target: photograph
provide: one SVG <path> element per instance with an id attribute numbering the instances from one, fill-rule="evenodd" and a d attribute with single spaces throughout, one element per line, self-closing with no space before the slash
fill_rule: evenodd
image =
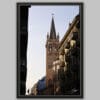
<path id="1" fill-rule="evenodd" d="M 16 22 L 17 30 L 16 28 L 17 40 L 16 38 L 17 44 L 17 54 L 16 75 L 16 97 L 19 98 L 83 98 L 83 89 L 84 91 L 83 84 L 83 66 L 83 35 L 84 37 L 83 28 L 83 3 L 81 2 L 52 2 L 54 3 L 48 2 L 40 2 L 36 3 L 32 2 L 17 2 L 16 5 Z"/>

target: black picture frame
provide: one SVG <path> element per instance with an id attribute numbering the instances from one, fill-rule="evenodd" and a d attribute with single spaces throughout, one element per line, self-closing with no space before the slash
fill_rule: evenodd
<path id="1" fill-rule="evenodd" d="M 83 58 L 84 60 L 83 49 L 84 49 L 83 44 L 84 46 L 83 41 L 84 37 L 83 33 L 84 34 L 83 24 L 84 26 L 83 15 L 83 9 L 84 3 L 82 2 L 17 2 L 16 5 L 16 17 L 17 15 L 16 19 L 17 37 L 17 59 L 16 63 L 17 61 L 16 66 L 17 64 L 16 69 L 16 97 L 19 98 L 83 98 L 84 88 L 83 89 L 84 78 L 83 76 L 85 75 L 83 75 L 84 73 L 83 63 L 84 64 Z M 27 24 L 23 27 L 23 23 L 24 23 L 23 21 L 21 25 L 21 15 L 20 11 L 21 13 L 20 8 L 22 6 L 27 7 L 27 8 L 31 6 L 32 5 L 56 5 L 60 6 L 67 5 L 79 5 L 80 7 L 80 29 L 81 33 L 80 38 L 80 64 L 81 68 L 80 71 L 81 71 L 80 75 L 81 87 L 80 85 L 81 91 L 80 90 L 81 94 L 79 95 L 48 95 L 50 96 L 46 95 L 40 95 L 34 96 L 28 95 L 30 96 L 26 95 L 20 95 L 20 73 L 21 75 L 20 68 L 21 64 L 23 64 L 23 66 L 27 63 L 23 61 L 27 59 L 23 57 L 27 57 L 25 56 L 27 55 L 23 56 L 25 54 L 26 54 L 27 51 L 27 34 L 28 36 L 27 25 L 28 23 L 25 23 Z M 26 22 L 27 22 L 27 16 L 24 17 L 26 18 L 22 21 L 26 20 Z M 28 13 L 29 12 L 23 12 L 22 17 L 24 13 Z M 26 37 L 25 35 L 24 31 L 25 32 L 27 33 Z M 26 47 L 24 47 L 23 45 L 24 43 Z M 24 39 L 24 42 L 21 40 Z M 22 49 L 23 51 L 24 53 L 22 53 Z M 22 37 L 25 36 L 25 38 Z M 27 11 L 27 9 L 25 10 Z M 23 28 L 21 28 L 22 26 Z M 22 58 L 21 57 L 22 54 Z M 26 48 L 26 51 L 25 49 Z"/>

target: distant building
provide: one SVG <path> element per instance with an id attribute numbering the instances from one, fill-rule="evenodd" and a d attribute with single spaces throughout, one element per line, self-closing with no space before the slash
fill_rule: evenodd
<path id="1" fill-rule="evenodd" d="M 37 87 L 38 91 L 41 91 L 45 89 L 46 87 L 46 77 L 43 77 L 42 79 L 38 81 Z"/>
<path id="2" fill-rule="evenodd" d="M 43 94 L 43 93 L 46 88 L 46 77 L 44 77 L 36 83 L 34 85 L 31 89 L 31 94 L 29 95 L 39 95 Z"/>
<path id="3" fill-rule="evenodd" d="M 46 47 L 46 84 L 47 88 L 49 85 L 53 85 L 53 70 L 52 69 L 53 65 L 53 61 L 55 61 L 59 54 L 58 50 L 59 44 L 59 35 L 56 35 L 56 31 L 55 27 L 54 18 L 52 17 L 51 25 L 50 34 L 50 36 L 48 32 L 47 36 Z"/>

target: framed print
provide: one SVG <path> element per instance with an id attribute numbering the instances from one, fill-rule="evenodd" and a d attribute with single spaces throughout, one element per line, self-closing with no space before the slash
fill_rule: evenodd
<path id="1" fill-rule="evenodd" d="M 74 2 L 68 3 L 70 2 L 59 3 L 55 2 L 36 3 L 29 2 L 27 3 L 18 3 L 16 4 L 17 10 L 17 78 L 16 80 L 17 86 L 16 90 L 17 98 L 83 98 L 83 3 L 79 2 Z"/>

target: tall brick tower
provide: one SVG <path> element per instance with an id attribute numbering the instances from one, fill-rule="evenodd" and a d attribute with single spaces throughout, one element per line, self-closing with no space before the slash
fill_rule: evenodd
<path id="1" fill-rule="evenodd" d="M 58 52 L 59 40 L 59 33 L 57 36 L 56 33 L 54 19 L 54 17 L 52 16 L 51 26 L 50 31 L 50 35 L 48 32 L 47 34 L 46 49 L 46 86 L 52 85 L 53 83 L 53 70 L 52 69 L 53 65 L 53 61 L 55 61 L 58 56 Z"/>

